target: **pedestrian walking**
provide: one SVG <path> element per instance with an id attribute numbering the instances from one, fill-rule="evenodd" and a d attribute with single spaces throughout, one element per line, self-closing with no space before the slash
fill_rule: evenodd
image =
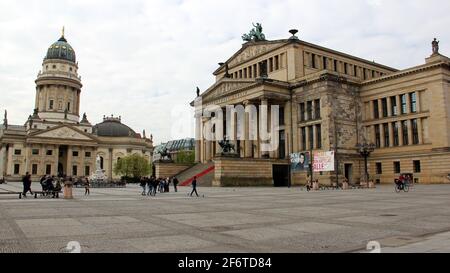
<path id="1" fill-rule="evenodd" d="M 144 195 L 142 196 L 146 195 L 146 185 L 145 181 L 143 177 L 141 177 L 140 182 L 140 186 L 141 186 L 143 190 L 141 194 L 142 195 Z"/>
<path id="2" fill-rule="evenodd" d="M 190 194 L 191 198 L 192 196 L 195 191 L 196 196 L 199 197 L 197 190 L 197 177 L 195 176 L 193 180 L 192 185 L 193 188 Z"/>
<path id="3" fill-rule="evenodd" d="M 151 196 L 153 191 L 153 181 L 154 177 L 153 176 L 151 177 L 146 179 L 146 182 L 148 189 L 147 195 Z"/>
<path id="4" fill-rule="evenodd" d="M 90 182 L 88 177 L 86 177 L 85 180 L 85 195 L 90 195 Z"/>
<path id="5" fill-rule="evenodd" d="M 29 172 L 26 172 L 26 175 L 22 178 L 23 186 L 23 196 L 26 197 L 26 193 L 29 192 L 30 192 L 31 195 L 33 195 L 33 192 L 31 190 L 31 182 L 32 184 L 31 178 L 31 174 L 30 176 Z"/>
<path id="6" fill-rule="evenodd" d="M 173 180 L 172 180 L 174 188 L 174 191 L 177 192 L 177 186 L 179 183 L 178 179 L 176 178 L 178 177 L 173 177 Z"/>

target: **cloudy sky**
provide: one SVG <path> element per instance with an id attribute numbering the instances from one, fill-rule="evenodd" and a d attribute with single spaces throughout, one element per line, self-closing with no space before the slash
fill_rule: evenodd
<path id="1" fill-rule="evenodd" d="M 34 79 L 39 71 L 48 46 L 59 38 L 62 26 L 66 29 L 66 37 L 76 52 L 83 84 L 81 104 L 81 112 L 86 112 L 92 124 L 101 122 L 103 115 L 122 115 L 122 121 L 140 133 L 144 128 L 148 134 L 152 133 L 156 144 L 169 139 L 186 137 L 194 134 L 189 128 L 190 117 L 188 104 L 195 96 L 195 88 L 206 89 L 214 82 L 213 71 L 218 67 L 217 63 L 225 60 L 242 47 L 241 35 L 249 31 L 253 22 L 261 22 L 267 39 L 289 38 L 288 29 L 298 28 L 300 39 L 401 69 L 423 63 L 425 58 L 431 54 L 431 41 L 435 36 L 440 40 L 441 53 L 450 55 L 450 1 L 446 0 L 307 0 L 260 1 L 252 0 L 203 1 L 199 0 L 116 0 L 41 0 L 37 1 L 13 0 L 0 0 L 0 112 L 8 109 L 9 124 L 23 124 L 34 107 L 35 89 Z M 181 121 L 185 121 L 185 128 L 176 128 Z"/>

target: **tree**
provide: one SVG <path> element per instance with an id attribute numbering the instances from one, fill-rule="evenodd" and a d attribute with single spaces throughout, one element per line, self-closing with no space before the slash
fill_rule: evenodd
<path id="1" fill-rule="evenodd" d="M 142 156 L 137 154 L 133 154 L 120 159 L 114 166 L 114 173 L 117 175 L 121 175 L 127 177 L 140 178 L 144 176 L 148 176 L 151 171 L 150 163 L 146 158 Z"/>
<path id="2" fill-rule="evenodd" d="M 191 151 L 182 150 L 177 153 L 176 162 L 176 163 L 189 164 L 193 164 L 195 161 L 195 153 L 192 151 Z"/>

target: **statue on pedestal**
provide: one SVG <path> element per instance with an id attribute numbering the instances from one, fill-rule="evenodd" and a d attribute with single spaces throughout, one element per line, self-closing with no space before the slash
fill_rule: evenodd
<path id="1" fill-rule="evenodd" d="M 434 40 L 432 42 L 432 47 L 433 55 L 439 54 L 439 40 L 438 42 L 436 38 L 434 38 Z"/>

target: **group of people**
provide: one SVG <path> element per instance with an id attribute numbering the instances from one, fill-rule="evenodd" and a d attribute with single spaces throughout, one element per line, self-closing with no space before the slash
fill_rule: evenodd
<path id="1" fill-rule="evenodd" d="M 157 192 L 162 193 L 166 193 L 170 191 L 170 184 L 172 184 L 175 192 L 178 192 L 178 187 L 179 181 L 177 177 L 157 178 L 152 176 L 150 177 L 142 177 L 140 181 L 140 185 L 142 189 L 141 195 L 155 196 Z M 197 185 L 197 177 L 194 177 L 192 184 L 193 189 L 189 196 L 192 196 L 194 192 L 198 198 Z"/>
<path id="2" fill-rule="evenodd" d="M 169 192 L 170 190 L 170 184 L 173 184 L 174 190 L 176 192 L 178 191 L 177 187 L 179 183 L 178 179 L 176 177 L 168 178 L 170 177 L 164 178 L 157 178 L 153 176 L 149 177 L 142 177 L 140 181 L 140 185 L 143 189 L 142 194 L 143 195 L 155 196 L 157 192 L 162 193 Z"/>
<path id="3" fill-rule="evenodd" d="M 68 182 L 73 184 L 73 178 L 65 175 L 61 175 L 57 177 L 50 175 L 43 175 L 39 181 L 42 189 L 42 193 L 46 195 L 50 194 L 54 195 L 62 190 L 62 185 Z M 25 198 L 28 192 L 33 195 L 31 188 L 32 181 L 31 176 L 28 171 L 25 176 L 24 175 L 22 179 L 23 185 L 23 192 L 22 194 Z M 83 182 L 85 189 L 85 195 L 90 195 L 90 180 L 86 177 Z"/>

